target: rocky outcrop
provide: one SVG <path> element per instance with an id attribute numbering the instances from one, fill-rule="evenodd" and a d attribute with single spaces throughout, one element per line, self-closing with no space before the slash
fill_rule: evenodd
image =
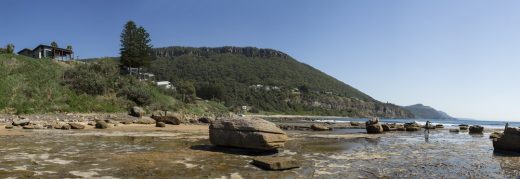
<path id="1" fill-rule="evenodd" d="M 415 118 L 420 119 L 455 119 L 442 111 L 439 111 L 429 106 L 427 106 L 420 104 L 415 104 L 417 105 L 407 106 L 403 107 L 414 114 Z"/>
<path id="2" fill-rule="evenodd" d="M 505 151 L 520 152 L 520 129 L 518 128 L 509 128 L 507 123 L 504 132 L 502 135 L 495 136 L 498 138 L 493 139 L 493 146 L 495 150 L 500 151 Z"/>
<path id="3" fill-rule="evenodd" d="M 470 126 L 469 129 L 469 133 L 472 134 L 482 134 L 484 129 L 485 128 L 479 125 L 472 125 L 474 126 Z"/>
<path id="4" fill-rule="evenodd" d="M 378 134 L 383 132 L 383 129 L 380 123 L 378 118 L 372 118 L 366 122 L 366 130 L 368 134 Z"/>
<path id="5" fill-rule="evenodd" d="M 284 170 L 296 168 L 300 167 L 300 163 L 296 160 L 290 157 L 281 157 L 261 156 L 263 157 L 258 157 L 254 158 L 252 164 L 262 169 L 267 170 Z"/>
<path id="6" fill-rule="evenodd" d="M 256 118 L 234 117 L 236 118 L 217 119 L 209 127 L 210 142 L 215 145 L 220 146 L 225 146 L 261 150 L 271 150 L 284 147 L 284 145 L 288 138 L 285 132 L 284 132 L 273 123 L 272 123 L 260 118 Z"/>
<path id="7" fill-rule="evenodd" d="M 332 130 L 331 128 L 318 124 L 313 124 L 309 127 L 314 131 L 325 131 Z"/>
<path id="8" fill-rule="evenodd" d="M 146 113 L 146 112 L 143 108 L 136 106 L 135 106 L 131 108 L 129 112 L 130 115 L 136 117 L 141 117 L 145 115 Z"/>
<path id="9" fill-rule="evenodd" d="M 417 123 L 415 122 L 411 122 L 413 123 L 405 123 L 404 126 L 405 130 L 408 131 L 419 131 L 421 130 L 421 126 Z"/>
<path id="10" fill-rule="evenodd" d="M 388 124 L 383 124 L 381 125 L 383 129 L 384 132 L 392 131 L 396 131 L 397 129 L 397 124 L 396 124 L 386 123 Z"/>
<path id="11" fill-rule="evenodd" d="M 490 134 L 490 139 L 494 139 L 502 137 L 503 133 L 498 132 L 494 132 Z"/>

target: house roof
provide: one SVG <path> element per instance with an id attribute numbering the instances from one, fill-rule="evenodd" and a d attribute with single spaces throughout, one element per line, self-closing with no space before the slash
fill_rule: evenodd
<path id="1" fill-rule="evenodd" d="M 33 51 L 31 49 L 25 48 L 21 50 L 17 53 L 19 54 L 25 51 Z"/>
<path id="2" fill-rule="evenodd" d="M 40 47 L 53 48 L 52 46 L 48 45 L 41 44 L 39 45 L 33 49 L 33 51 Z M 55 48 L 57 49 L 55 50 L 68 52 L 72 53 L 72 50 L 65 49 L 61 48 L 57 47 L 59 48 Z"/>

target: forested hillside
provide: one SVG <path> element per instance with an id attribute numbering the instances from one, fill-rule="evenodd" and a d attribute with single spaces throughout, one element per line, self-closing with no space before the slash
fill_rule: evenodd
<path id="1" fill-rule="evenodd" d="M 241 106 L 250 106 L 250 112 L 270 112 L 292 114 L 341 115 L 356 117 L 365 117 L 374 116 L 408 118 L 414 117 L 411 113 L 395 105 L 378 102 L 369 96 L 350 86 L 310 66 L 297 61 L 285 53 L 269 49 L 260 49 L 252 47 L 241 48 L 237 47 L 203 48 L 179 47 L 154 48 L 155 59 L 147 70 L 155 74 L 158 79 L 171 81 L 178 86 L 193 85 L 198 96 L 205 99 L 220 101 L 232 109 Z"/>

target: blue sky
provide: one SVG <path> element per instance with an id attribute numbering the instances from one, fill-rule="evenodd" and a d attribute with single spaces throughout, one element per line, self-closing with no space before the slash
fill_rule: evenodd
<path id="1" fill-rule="evenodd" d="M 253 1 L 223 0 L 219 1 L 211 0 L 174 1 L 170 0 L 139 1 L 127 0 L 53 1 L 3 0 L 2 4 L 0 32 L 0 44 L 15 43 L 17 50 L 56 40 L 60 46 L 72 45 L 80 58 L 118 55 L 120 33 L 125 22 L 132 19 L 149 31 L 155 47 L 176 45 L 189 46 L 252 46 L 277 49 L 286 52 L 300 61 L 311 65 L 364 92 L 381 101 L 404 105 L 422 103 L 442 110 L 454 116 L 482 119 L 503 120 L 520 120 L 520 33 L 520 1 L 444 0 L 433 1 L 341 0 L 316 1 L 300 0 L 263 0 Z"/>

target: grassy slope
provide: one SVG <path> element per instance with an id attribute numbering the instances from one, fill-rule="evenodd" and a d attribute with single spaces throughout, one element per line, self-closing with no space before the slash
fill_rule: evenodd
<path id="1" fill-rule="evenodd" d="M 64 84 L 63 75 L 66 70 L 75 66 L 54 62 L 50 60 L 40 60 L 18 55 L 0 54 L 0 113 L 11 113 L 15 114 L 34 113 L 67 112 L 119 112 L 126 111 L 127 108 L 135 104 L 129 100 L 112 93 L 94 96 L 75 92 L 70 89 Z M 218 103 L 198 101 L 191 104 L 185 104 L 177 100 L 170 96 L 163 94 L 158 89 L 150 88 L 154 103 L 146 107 L 151 110 L 155 109 L 157 104 L 167 104 L 161 106 L 168 106 L 168 110 L 174 110 L 188 113 L 199 114 L 203 114 L 209 112 L 222 112 L 227 110 L 222 105 Z"/>

